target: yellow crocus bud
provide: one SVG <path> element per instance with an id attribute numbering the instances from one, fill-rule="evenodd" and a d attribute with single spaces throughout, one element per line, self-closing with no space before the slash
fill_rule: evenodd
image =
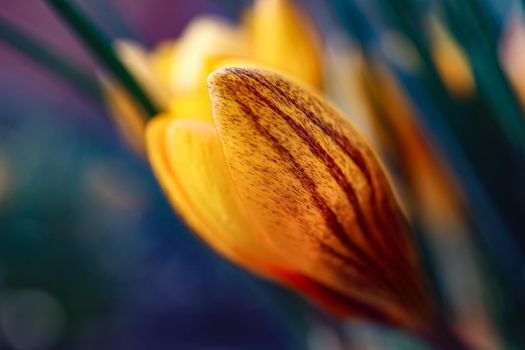
<path id="1" fill-rule="evenodd" d="M 256 0 L 252 10 L 247 14 L 245 27 L 250 35 L 250 42 L 254 60 L 283 71 L 315 87 L 320 88 L 322 83 L 322 67 L 319 40 L 312 24 L 305 12 L 293 4 L 293 0 Z"/>
<path id="2" fill-rule="evenodd" d="M 434 325 L 434 314 L 409 228 L 396 202 L 381 166 L 365 140 L 341 114 L 316 94 L 273 73 L 255 68 L 226 68 L 214 72 L 208 79 L 214 122 L 183 120 L 169 115 L 157 116 L 147 127 L 146 139 L 149 158 L 158 179 L 175 208 L 200 237 L 219 253 L 252 272 L 296 289 L 341 317 L 358 317 L 398 326 L 424 333 Z"/>

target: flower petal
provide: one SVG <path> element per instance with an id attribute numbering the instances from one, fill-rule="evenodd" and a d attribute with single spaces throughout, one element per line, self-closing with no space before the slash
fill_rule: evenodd
<path id="1" fill-rule="evenodd" d="M 388 319 L 381 312 L 361 304 L 348 298 L 310 278 L 295 271 L 287 264 L 286 257 L 276 254 L 276 249 L 260 232 L 256 221 L 249 217 L 238 197 L 227 167 L 219 140 L 213 126 L 204 122 L 182 120 L 167 115 L 156 117 L 147 127 L 147 139 L 150 158 L 153 168 L 166 194 L 179 213 L 201 238 L 220 254 L 243 267 L 259 275 L 298 290 L 337 315 L 356 315 L 365 316 L 376 315 L 382 319 Z"/>
<path id="2" fill-rule="evenodd" d="M 366 305 L 357 300 L 348 297 L 294 270 L 287 264 L 286 257 L 277 255 L 275 248 L 258 231 L 256 220 L 247 220 L 248 216 L 241 204 L 231 181 L 216 133 L 211 125 L 196 121 L 186 121 L 167 116 L 158 116 L 148 125 L 147 136 L 150 159 L 154 170 L 166 194 L 179 213 L 207 244 L 223 256 L 258 275 L 290 287 L 306 295 L 315 302 L 336 315 L 347 316 L 373 317 L 377 321 L 387 322 L 391 317 L 380 310 Z"/>
<path id="3" fill-rule="evenodd" d="M 210 123 L 191 120 L 182 120 L 168 116 L 158 116 L 147 126 L 147 144 L 151 162 L 158 179 L 172 204 L 192 228 L 209 244 L 218 252 L 246 268 L 261 274 L 265 274 L 266 267 L 261 266 L 261 261 L 273 261 L 275 257 L 269 253 L 264 238 L 244 212 L 232 183 L 215 129 Z"/>
<path id="4" fill-rule="evenodd" d="M 243 204 L 281 250 L 294 253 L 289 256 L 294 269 L 345 295 L 357 298 L 364 304 L 378 306 L 399 320 L 430 319 L 432 312 L 408 227 L 396 203 L 381 167 L 366 142 L 340 114 L 314 93 L 284 80 L 277 75 L 257 69 L 229 68 L 217 71 L 208 78 L 214 117 L 233 181 Z"/>
<path id="5" fill-rule="evenodd" d="M 307 15 L 290 0 L 259 0 L 255 2 L 253 10 L 246 17 L 246 26 L 251 35 L 250 40 L 252 47 L 254 60 L 258 61 L 281 70 L 315 87 L 320 87 L 322 82 L 321 74 L 321 58 L 320 49 L 316 33 Z"/>
<path id="6" fill-rule="evenodd" d="M 199 17 L 191 22 L 177 42 L 177 52 L 176 59 L 173 63 L 172 72 L 173 79 L 172 84 L 174 91 L 177 95 L 191 93 L 202 90 L 206 93 L 206 78 L 218 61 L 228 58 L 240 58 L 247 57 L 248 48 L 246 38 L 244 33 L 241 29 L 225 20 L 218 17 Z"/>

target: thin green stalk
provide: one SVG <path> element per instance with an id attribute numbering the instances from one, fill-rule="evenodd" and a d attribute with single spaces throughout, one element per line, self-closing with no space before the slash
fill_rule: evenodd
<path id="1" fill-rule="evenodd" d="M 113 73 L 135 98 L 149 116 L 152 117 L 158 112 L 156 107 L 141 86 L 118 58 L 109 38 L 100 30 L 91 21 L 80 9 L 67 0 L 46 0 L 49 5 L 54 9 L 75 32 L 91 51 L 106 67 L 109 71 Z"/>
<path id="2" fill-rule="evenodd" d="M 97 83 L 88 72 L 72 63 L 74 60 L 46 44 L 44 44 L 16 26 L 12 24 L 0 17 L 0 39 L 13 48 L 49 70 L 68 83 L 82 92 L 101 102 L 101 92 Z"/>

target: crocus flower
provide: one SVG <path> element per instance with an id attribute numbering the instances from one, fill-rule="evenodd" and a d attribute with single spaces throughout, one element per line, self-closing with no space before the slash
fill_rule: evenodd
<path id="1" fill-rule="evenodd" d="M 213 73 L 208 80 L 214 120 L 186 119 L 167 114 L 155 118 L 148 125 L 146 134 L 148 153 L 154 170 L 171 203 L 197 234 L 220 254 L 237 264 L 261 276 L 294 288 L 341 317 L 358 317 L 429 333 L 435 323 L 432 304 L 419 263 L 409 228 L 394 198 L 382 168 L 366 141 L 340 113 L 315 93 L 274 73 L 252 68 L 225 68 Z"/>
<path id="2" fill-rule="evenodd" d="M 246 14 L 243 26 L 235 26 L 217 19 L 201 18 L 192 23 L 177 42 L 161 44 L 151 55 L 134 43 L 118 43 L 120 55 L 163 112 L 145 125 L 147 153 L 157 177 L 173 206 L 195 232 L 217 252 L 238 265 L 260 276 L 293 288 L 340 317 L 357 317 L 406 328 L 427 336 L 433 333 L 436 322 L 433 306 L 417 256 L 409 228 L 395 200 L 382 168 L 364 139 L 345 118 L 313 91 L 321 88 L 322 78 L 316 36 L 302 14 L 286 0 L 261 0 Z M 206 86 L 206 76 L 217 68 L 239 65 L 263 67 L 273 71 L 250 68 L 226 68 L 212 74 Z"/>
<path id="3" fill-rule="evenodd" d="M 318 89 L 322 85 L 320 44 L 315 30 L 308 17 L 290 0 L 256 0 L 253 8 L 247 10 L 243 21 L 238 25 L 217 17 L 198 17 L 191 22 L 177 40 L 161 43 L 150 53 L 138 43 L 123 40 L 116 42 L 116 49 L 121 59 L 145 89 L 159 110 L 184 117 L 201 118 L 211 121 L 211 111 L 206 84 L 206 77 L 217 68 L 240 62 L 251 65 L 270 68 L 300 80 Z M 145 118 L 144 113 L 122 89 L 105 79 L 104 88 L 111 114 L 124 137 L 135 149 L 142 153 Z"/>

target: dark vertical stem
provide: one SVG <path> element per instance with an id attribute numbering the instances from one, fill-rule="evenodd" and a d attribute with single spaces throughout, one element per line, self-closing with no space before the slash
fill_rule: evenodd
<path id="1" fill-rule="evenodd" d="M 67 0 L 46 0 L 49 5 L 57 12 L 91 50 L 92 53 L 105 65 L 108 70 L 114 74 L 136 99 L 139 104 L 143 107 L 147 114 L 151 117 L 157 114 L 157 109 L 151 101 L 144 90 L 118 58 L 113 48 L 109 39 L 96 27 L 80 9 Z"/>

